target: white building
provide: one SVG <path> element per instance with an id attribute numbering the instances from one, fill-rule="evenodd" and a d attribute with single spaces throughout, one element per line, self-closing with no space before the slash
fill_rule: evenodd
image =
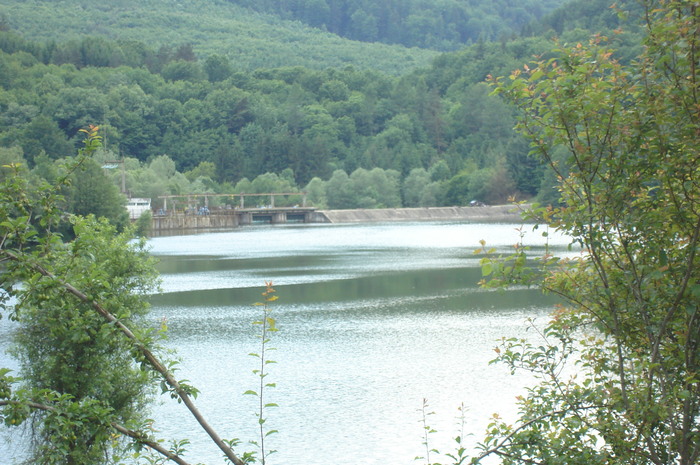
<path id="1" fill-rule="evenodd" d="M 130 219 L 134 220 L 139 218 L 145 211 L 150 211 L 151 207 L 151 198 L 132 198 L 128 199 L 126 207 L 129 213 Z"/>

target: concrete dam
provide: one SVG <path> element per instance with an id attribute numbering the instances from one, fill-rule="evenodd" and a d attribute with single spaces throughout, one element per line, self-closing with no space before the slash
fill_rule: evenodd
<path id="1" fill-rule="evenodd" d="M 522 222 L 519 211 L 514 205 L 503 205 L 502 206 L 448 207 L 402 208 L 378 209 L 319 210 L 307 207 L 291 207 L 235 209 L 212 211 L 206 215 L 181 213 L 165 215 L 154 215 L 152 221 L 152 233 L 156 234 L 184 230 L 199 230 L 230 229 L 252 224 L 319 223 L 351 223 L 374 222 L 445 221 L 494 222 Z"/>

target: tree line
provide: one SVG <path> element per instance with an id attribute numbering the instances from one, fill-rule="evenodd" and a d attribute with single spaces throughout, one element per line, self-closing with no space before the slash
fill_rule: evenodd
<path id="1" fill-rule="evenodd" d="M 61 45 L 30 42 L 8 30 L 0 33 L 1 96 L 0 145 L 5 156 L 20 159 L 37 172 L 49 172 L 51 165 L 75 152 L 80 128 L 99 123 L 104 139 L 105 159 L 124 159 L 127 170 L 127 190 L 133 195 L 178 194 L 205 189 L 220 193 L 233 192 L 237 184 L 270 173 L 284 176 L 298 190 L 338 181 L 341 172 L 353 180 L 378 169 L 396 179 L 397 200 L 357 201 L 350 194 L 342 201 L 327 196 L 318 202 L 333 208 L 367 206 L 419 206 L 464 205 L 475 197 L 491 204 L 505 201 L 511 194 L 529 198 L 549 189 L 540 163 L 528 156 L 529 147 L 512 129 L 515 110 L 491 93 L 484 81 L 487 75 L 517 68 L 523 60 L 547 46 L 547 40 L 535 38 L 521 39 L 502 44 L 482 43 L 436 60 L 432 67 L 399 77 L 353 68 L 315 70 L 299 67 L 239 71 L 221 54 L 197 61 L 187 46 L 147 51 L 141 57 L 162 58 L 154 62 L 136 61 L 134 66 L 98 59 L 98 50 L 123 50 L 120 45 L 101 38 L 81 40 L 80 53 L 61 55 L 67 63 L 45 63 L 46 49 L 61 50 Z M 196 186 L 180 182 L 152 183 L 138 173 L 164 157 L 172 161 L 176 172 Z"/>

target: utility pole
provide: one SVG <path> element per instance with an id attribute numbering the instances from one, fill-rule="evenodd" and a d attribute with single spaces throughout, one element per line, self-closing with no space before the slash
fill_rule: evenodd
<path id="1" fill-rule="evenodd" d="M 126 194 L 125 179 L 125 164 L 123 158 L 115 161 L 107 161 L 103 162 L 102 167 L 104 169 L 113 169 L 118 168 L 121 164 L 121 192 Z"/>

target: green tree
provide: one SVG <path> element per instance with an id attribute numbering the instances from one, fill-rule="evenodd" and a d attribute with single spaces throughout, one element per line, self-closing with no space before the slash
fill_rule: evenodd
<path id="1" fill-rule="evenodd" d="M 334 209 L 356 208 L 357 202 L 355 202 L 356 196 L 351 187 L 350 178 L 344 170 L 335 170 L 329 180 L 325 183 L 327 204 L 329 208 Z"/>
<path id="2" fill-rule="evenodd" d="M 151 384 L 149 373 L 133 363 L 128 341 L 120 337 L 116 328 L 108 324 L 85 302 L 65 305 L 66 291 L 51 283 L 29 280 L 31 292 L 22 293 L 22 300 L 13 310 L 19 322 L 14 353 L 19 359 L 24 382 L 35 390 L 49 390 L 70 396 L 70 403 L 87 405 L 94 399 L 100 399 L 91 408 L 105 413 L 113 421 L 133 427 L 143 421 Z M 53 251 L 52 272 L 77 285 L 90 295 L 99 295 L 121 321 L 138 329 L 147 310 L 146 290 L 152 287 L 155 274 L 153 262 L 143 244 L 129 245 L 131 234 L 118 234 L 114 227 L 99 221 L 74 217 L 72 224 L 77 238 L 67 247 Z M 48 413 L 31 418 L 38 432 L 33 447 L 33 464 L 81 464 L 114 463 L 126 445 L 125 441 L 112 441 L 112 427 L 82 413 L 83 421 L 67 426 L 61 416 Z"/>
<path id="3" fill-rule="evenodd" d="M 210 162 L 201 162 L 194 168 L 184 173 L 185 177 L 191 182 L 195 181 L 197 178 L 202 177 L 214 178 L 216 174 L 216 168 L 214 163 Z"/>
<path id="4" fill-rule="evenodd" d="M 538 62 L 496 83 L 497 90 L 524 112 L 518 128 L 532 139 L 534 150 L 557 171 L 553 150 L 562 145 L 568 150 L 567 173 L 561 172 L 559 188 L 563 206 L 534 211 L 533 215 L 583 245 L 581 256 L 560 260 L 544 257 L 540 273 L 524 265 L 525 252 L 521 247 L 510 262 L 484 262 L 484 273 L 495 278 L 494 284 L 514 281 L 536 282 L 565 300 L 543 332 L 544 342 L 531 345 L 519 340 L 505 341 L 499 357 L 514 369 L 524 368 L 537 374 L 541 380 L 520 403 L 520 422 L 514 426 L 496 420 L 490 428 L 483 455 L 498 454 L 504 463 L 631 464 L 696 464 L 700 458 L 700 184 L 700 147 L 696 141 L 700 128 L 700 76 L 698 72 L 700 9 L 695 1 L 646 1 L 646 48 L 633 66 L 622 66 L 597 37 L 589 45 L 559 49 L 555 58 Z"/>
<path id="5" fill-rule="evenodd" d="M 53 159 L 62 158 L 71 154 L 74 150 L 72 146 L 68 141 L 63 133 L 52 119 L 47 116 L 41 115 L 35 118 L 23 128 L 22 134 L 17 143 L 22 146 L 26 158 L 30 166 L 34 166 L 35 159 L 44 153 Z"/>
<path id="6" fill-rule="evenodd" d="M 0 166 L 10 165 L 15 164 L 27 164 L 24 158 L 22 149 L 19 147 L 14 147 L 8 148 L 0 147 Z M 0 171 L 0 180 L 3 180 L 12 174 L 7 170 L 3 170 L 5 171 Z"/>
<path id="7" fill-rule="evenodd" d="M 403 203 L 404 207 L 411 207 L 428 206 L 422 204 L 423 193 L 427 186 L 431 183 L 430 176 L 426 170 L 422 168 L 414 168 L 404 180 L 402 185 Z"/>
<path id="8" fill-rule="evenodd" d="M 233 71 L 229 58 L 215 54 L 207 57 L 203 67 L 209 81 L 212 82 L 219 82 L 229 78 Z"/>
<path id="9" fill-rule="evenodd" d="M 162 77 L 169 81 L 190 81 L 194 82 L 203 80 L 206 77 L 204 72 L 198 63 L 180 59 L 182 60 L 173 61 L 164 66 L 161 72 Z"/>
<path id="10" fill-rule="evenodd" d="M 327 202 L 326 195 L 325 182 L 317 177 L 313 177 L 306 186 L 304 190 L 307 194 L 307 200 L 310 205 L 320 209 L 327 208 Z"/>
<path id="11" fill-rule="evenodd" d="M 58 191 L 100 145 L 96 127 L 90 127 L 81 155 L 55 183 L 32 186 L 24 175 L 22 165 L 12 164 L 1 167 L 14 172 L 0 184 L 0 284 L 4 291 L 0 297 L 0 310 L 20 323 L 16 351 L 22 363 L 22 380 L 9 376 L 9 370 L 0 367 L 0 417 L 8 427 L 33 421 L 35 434 L 33 463 L 80 465 L 122 463 L 127 447 L 134 458 L 141 457 L 145 446 L 163 457 L 148 457 L 150 464 L 166 458 L 182 465 L 188 464 L 180 455 L 182 444 L 176 444 L 171 451 L 162 446 L 143 421 L 143 404 L 154 380 L 160 379 L 161 389 L 184 404 L 231 463 L 241 465 L 245 463 L 217 433 L 210 426 L 192 402 L 197 390 L 174 377 L 171 363 L 161 360 L 155 353 L 160 333 L 141 321 L 148 307 L 147 298 L 155 289 L 156 275 L 154 266 L 143 241 L 134 241 L 130 232 L 119 233 L 105 221 L 65 214 Z M 66 243 L 56 230 L 67 218 L 73 226 L 76 238 Z"/>
<path id="12" fill-rule="evenodd" d="M 114 463 L 126 442 L 113 440 L 111 421 L 132 427 L 142 421 L 151 375 L 134 363 L 127 340 L 117 336 L 118 330 L 92 309 L 89 300 L 69 302 L 64 283 L 69 282 L 80 287 L 86 295 L 98 298 L 114 312 L 115 317 L 139 330 L 147 307 L 146 295 L 154 288 L 156 275 L 153 263 L 142 243 L 132 243 L 130 233 L 118 233 L 106 221 L 71 216 L 70 220 L 75 233 L 75 240 L 63 244 L 52 230 L 59 229 L 64 217 L 55 201 L 59 200 L 47 185 L 35 191 L 30 188 L 20 166 L 4 166 L 4 170 L 14 171 L 15 175 L 4 183 L 1 190 L 3 226 L 1 254 L 5 266 L 0 278 L 7 295 L 16 297 L 15 304 L 3 299 L 3 309 L 20 323 L 15 338 L 15 353 L 19 358 L 25 386 L 31 389 L 34 399 L 53 400 L 72 413 L 58 414 L 56 409 L 48 409 L 31 418 L 37 432 L 33 445 L 33 464 L 75 464 Z M 2 411 L 3 418 L 23 419 L 18 410 Z M 68 180 L 71 171 L 61 179 Z M 24 225 L 18 229 L 18 218 Z M 4 390 L 3 400 L 10 392 Z"/>
<path id="13" fill-rule="evenodd" d="M 445 205 L 454 206 L 467 205 L 470 200 L 472 200 L 470 189 L 470 182 L 472 175 L 468 170 L 463 170 L 451 178 L 446 182 L 443 202 L 444 201 Z"/>
<path id="14" fill-rule="evenodd" d="M 129 222 L 128 213 L 125 207 L 125 196 L 120 193 L 118 188 L 104 172 L 101 166 L 93 160 L 86 160 L 78 171 L 71 176 L 71 182 L 66 194 L 68 209 L 71 213 L 82 216 L 93 215 L 98 218 L 105 218 L 119 230 L 123 230 Z"/>
<path id="15" fill-rule="evenodd" d="M 77 134 L 80 129 L 87 126 L 92 121 L 102 121 L 105 117 L 107 106 L 105 102 L 105 97 L 101 92 L 94 88 L 64 87 L 54 96 L 50 99 L 45 108 L 46 110 L 45 114 L 50 115 L 51 119 L 57 123 L 59 127 L 66 134 Z M 81 74 L 83 78 L 87 78 L 86 69 Z M 71 154 L 65 153 L 61 156 L 67 156 Z M 47 123 L 42 123 L 42 131 L 44 125 Z M 47 131 L 47 135 L 53 132 Z"/>

